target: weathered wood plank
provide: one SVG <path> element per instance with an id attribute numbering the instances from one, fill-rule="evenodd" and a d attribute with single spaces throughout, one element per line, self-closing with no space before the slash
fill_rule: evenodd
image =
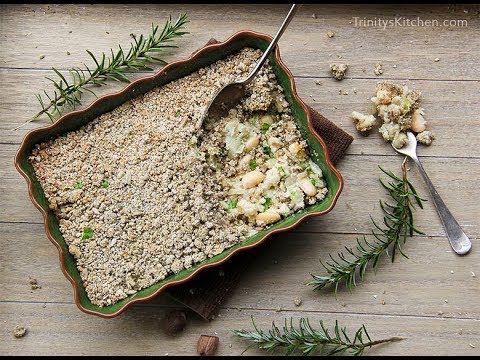
<path id="1" fill-rule="evenodd" d="M 480 82 L 424 81 L 404 82 L 423 93 L 423 103 L 429 128 L 435 133 L 437 138 L 431 147 L 421 147 L 419 151 L 420 156 L 443 156 L 480 157 L 480 146 L 466 146 L 466 144 L 480 144 L 480 135 L 474 129 L 480 127 L 480 118 L 477 100 L 480 93 Z M 345 79 L 340 82 L 331 78 L 321 79 L 322 86 L 316 84 L 317 78 L 296 78 L 298 92 L 302 99 L 347 132 L 354 136 L 355 140 L 348 150 L 348 154 L 371 154 L 386 155 L 394 152 L 375 130 L 368 138 L 358 134 L 350 117 L 352 111 L 359 111 L 367 114 L 371 113 L 371 103 L 369 99 L 375 94 L 375 85 L 378 79 Z M 3 97 L 0 103 L 0 143 L 19 143 L 28 130 L 49 124 L 48 119 L 38 123 L 32 123 L 17 131 L 10 130 L 20 125 L 40 109 L 34 94 L 50 87 L 49 82 L 43 77 L 51 75 L 48 71 L 3 70 L 0 73 Z M 121 90 L 126 85 L 113 82 L 108 86 L 98 90 L 98 96 Z M 84 105 L 89 105 L 94 98 L 90 96 L 85 98 Z M 347 91 L 348 95 L 339 94 L 340 90 Z M 135 78 L 146 76 L 137 74 Z"/>
<path id="2" fill-rule="evenodd" d="M 384 75 L 396 78 L 469 80 L 480 79 L 480 69 L 476 66 L 480 51 L 480 44 L 473 40 L 480 23 L 478 16 L 472 11 L 468 14 L 450 11 L 447 5 L 425 6 L 359 5 L 344 4 L 340 5 L 315 5 L 302 7 L 279 42 L 286 62 L 297 75 L 315 76 L 328 74 L 330 63 L 341 60 L 351 65 L 348 76 L 377 78 L 373 72 L 374 65 L 380 61 L 385 67 Z M 181 47 L 175 56 L 167 56 L 168 61 L 187 55 L 213 37 L 222 40 L 240 30 L 249 29 L 274 35 L 287 11 L 289 5 L 243 5 L 239 4 L 221 5 L 103 5 L 39 5 L 3 6 L 1 13 L 2 28 L 0 65 L 12 68 L 48 68 L 52 66 L 64 68 L 90 60 L 83 49 L 89 49 L 98 54 L 120 44 L 127 47 L 130 41 L 129 33 L 149 33 L 151 23 L 162 24 L 170 14 L 175 17 L 181 12 L 188 12 L 191 21 L 187 26 L 191 34 L 178 42 Z M 444 20 L 467 20 L 466 27 L 430 26 L 363 27 L 355 24 L 356 19 L 383 19 L 393 20 L 397 17 L 408 19 L 437 20 L 442 26 Z M 44 28 L 48 30 L 54 41 L 44 41 Z M 326 34 L 331 29 L 337 34 L 329 39 Z M 433 62 L 436 57 L 440 58 L 440 62 Z M 318 18 L 311 17 L 314 12 Z"/>
<path id="3" fill-rule="evenodd" d="M 179 48 L 165 53 L 167 62 L 186 57 L 212 37 L 223 40 L 240 29 L 251 29 L 270 34 L 275 33 L 289 5 L 154 5 L 37 5 L 22 5 L 0 5 L 0 161 L 0 220 L 2 229 L 0 259 L 0 319 L 5 329 L 0 335 L 0 347 L 3 355 L 73 355 L 133 355 L 194 354 L 198 335 L 218 333 L 220 339 L 219 355 L 240 354 L 248 344 L 233 337 L 231 328 L 252 328 L 249 315 L 254 315 L 260 327 L 266 329 L 274 318 L 281 325 L 284 317 L 308 316 L 313 320 L 326 319 L 330 325 L 336 319 L 353 330 L 365 323 L 372 337 L 405 336 L 407 340 L 368 350 L 367 355 L 478 355 L 480 346 L 479 265 L 478 256 L 480 203 L 476 186 L 480 168 L 478 97 L 480 93 L 480 42 L 476 41 L 480 20 L 477 7 L 438 5 L 303 5 L 279 43 L 282 57 L 296 78 L 298 92 L 305 101 L 356 138 L 338 167 L 345 178 L 345 188 L 334 210 L 325 216 L 311 219 L 296 229 L 273 240 L 262 250 L 214 321 L 208 323 L 193 318 L 184 334 L 169 339 L 160 331 L 160 323 L 166 309 L 175 305 L 162 294 L 150 302 L 134 306 L 115 319 L 107 320 L 82 313 L 73 303 L 73 289 L 60 270 L 57 250 L 46 238 L 40 214 L 29 201 L 25 182 L 13 167 L 13 157 L 25 132 L 48 122 L 30 124 L 18 132 L 9 131 L 39 110 L 33 94 L 50 86 L 44 76 L 51 75 L 50 67 L 66 68 L 90 61 L 85 48 L 96 54 L 121 44 L 126 48 L 131 40 L 129 33 L 148 33 L 152 22 L 162 24 L 167 17 L 184 11 L 189 13 L 188 35 L 178 41 Z M 316 294 L 303 284 L 311 272 L 322 273 L 318 260 L 354 244 L 356 234 L 368 233 L 370 229 L 369 215 L 380 216 L 378 201 L 383 195 L 377 179 L 380 175 L 377 164 L 398 173 L 401 159 L 376 133 L 364 139 L 357 134 L 349 117 L 352 110 L 368 113 L 376 81 L 393 79 L 422 91 L 429 127 L 438 135 L 434 146 L 418 150 L 426 169 L 447 204 L 473 242 L 473 251 L 465 257 L 458 257 L 451 251 L 431 201 L 416 216 L 417 224 L 427 235 L 409 239 L 404 248 L 410 259 L 398 257 L 393 265 L 384 257 L 377 275 L 370 271 L 364 282 L 351 293 L 341 288 L 337 300 L 329 289 Z M 467 27 L 357 27 L 354 19 L 394 19 L 398 17 L 427 20 L 467 20 Z M 350 65 L 347 78 L 340 82 L 330 78 L 329 65 L 333 62 L 344 62 Z M 30 329 L 24 339 L 14 339 L 10 331 L 21 323 Z M 411 177 L 422 195 L 429 196 L 416 170 L 411 170 Z M 120 90 L 124 84 L 114 84 L 99 90 L 100 95 Z M 29 277 L 37 278 L 42 288 L 34 291 L 28 286 Z M 372 73 L 375 63 L 383 63 L 384 75 L 377 77 Z M 295 307 L 292 300 L 297 296 L 303 299 L 301 307 Z M 332 39 L 325 34 L 328 30 L 336 32 Z M 246 354 L 262 354 L 252 349 Z M 348 95 L 340 95 L 339 90 L 348 91 Z"/>
<path id="4" fill-rule="evenodd" d="M 258 257 L 242 277 L 239 285 L 225 305 L 230 308 L 247 308 L 296 310 L 293 301 L 296 296 L 303 299 L 301 310 L 310 311 L 345 312 L 425 316 L 432 317 L 441 315 L 445 317 L 480 319 L 480 308 L 463 299 L 475 299 L 480 289 L 479 278 L 471 275 L 480 273 L 478 254 L 475 250 L 466 257 L 458 257 L 452 252 L 445 237 L 417 237 L 410 239 L 404 248 L 410 258 L 406 259 L 398 255 L 395 263 L 391 264 L 387 258 L 381 260 L 377 276 L 370 270 L 365 280 L 351 293 L 340 287 L 336 300 L 332 292 L 326 289 L 318 294 L 303 284 L 310 279 L 309 273 L 322 274 L 326 272 L 320 266 L 319 259 L 328 260 L 328 255 L 342 251 L 344 246 L 354 246 L 355 235 L 323 233 L 287 233 L 269 242 L 266 247 L 260 249 Z M 0 257 L 1 263 L 6 265 L 0 270 L 2 281 L 0 301 L 25 301 L 67 303 L 73 302 L 72 286 L 64 277 L 60 270 L 57 249 L 47 240 L 41 224 L 2 224 L 4 243 Z M 43 289 L 32 291 L 28 283 L 30 277 L 36 278 Z M 165 296 L 161 295 L 153 303 L 166 304 Z M 477 239 L 472 239 L 474 248 L 480 245 Z M 457 291 L 460 283 L 462 291 Z"/>
<path id="5" fill-rule="evenodd" d="M 310 218 L 296 229 L 303 232 L 369 233 L 371 226 L 369 215 L 379 219 L 382 212 L 377 201 L 385 196 L 378 179 L 382 174 L 377 165 L 399 174 L 402 157 L 396 155 L 380 157 L 363 155 L 346 155 L 338 167 L 345 180 L 345 187 L 333 211 L 321 217 Z M 476 180 L 480 177 L 479 159 L 424 158 L 424 166 L 445 202 L 469 236 L 479 238 L 480 228 L 478 217 L 480 210 Z M 12 151 L 15 145 L 3 145 L 0 151 L 0 175 L 3 179 L 0 185 L 2 204 L 0 208 L 0 221 L 31 222 L 38 223 L 43 221 L 39 212 L 31 203 L 28 194 L 26 183 L 13 166 L 13 156 Z M 416 211 L 416 220 L 419 227 L 429 236 L 439 236 L 445 234 L 432 202 L 428 200 L 425 204 L 425 209 Z M 428 190 L 412 162 L 411 178 L 417 189 L 424 197 L 429 198 Z M 468 176 L 464 173 L 468 168 Z"/>
<path id="6" fill-rule="evenodd" d="M 222 316 L 209 323 L 196 319 L 191 319 L 184 332 L 175 337 L 168 337 L 162 332 L 160 324 L 164 312 L 158 309 L 138 306 L 114 319 L 103 319 L 82 313 L 76 310 L 73 305 L 63 304 L 47 304 L 45 308 L 40 304 L 0 303 L 0 316 L 4 329 L 0 335 L 0 343 L 4 355 L 155 355 L 195 355 L 197 338 L 202 334 L 217 335 L 220 339 L 217 355 L 240 355 L 250 344 L 236 337 L 231 330 L 244 328 L 253 330 L 250 316 L 253 316 L 259 328 L 268 330 L 273 319 L 281 327 L 285 317 L 297 319 L 302 316 L 309 316 L 313 326 L 317 327 L 320 319 L 325 321 L 326 326 L 333 327 L 336 318 L 352 332 L 364 324 L 373 340 L 395 336 L 405 337 L 403 341 L 379 346 L 366 350 L 365 354 L 374 355 L 477 355 L 480 335 L 478 320 L 431 319 L 412 317 L 385 317 L 367 315 L 333 314 L 309 314 L 299 311 L 282 314 L 256 310 L 250 311 L 222 310 Z M 15 339 L 9 332 L 20 323 L 28 328 L 28 333 L 23 339 Z M 247 355 L 266 354 L 253 348 L 246 351 Z"/>
<path id="7" fill-rule="evenodd" d="M 415 237 L 407 241 L 403 248 L 409 258 L 407 259 L 398 254 L 394 264 L 386 257 L 380 260 L 378 273 L 374 274 L 373 269 L 369 269 L 363 282 L 358 280 L 359 284 L 351 293 L 342 286 L 338 290 L 336 299 L 332 288 L 315 292 L 303 283 L 312 279 L 309 274 L 327 275 L 318 260 L 329 261 L 328 254 L 334 255 L 345 250 L 344 246 L 354 247 L 356 236 L 343 234 L 295 233 L 287 233 L 271 241 L 266 248 L 261 251 L 253 264 L 242 277 L 239 286 L 227 303 L 228 307 L 271 309 L 273 304 L 281 309 L 344 313 L 349 312 L 368 314 L 396 315 L 407 314 L 414 315 L 480 319 L 480 314 L 464 299 L 475 299 L 480 290 L 480 280 L 471 273 L 477 274 L 480 269 L 478 262 L 478 252 L 474 250 L 466 257 L 459 257 L 453 253 L 445 237 Z M 297 297 L 303 300 L 302 307 L 296 308 L 293 301 Z M 480 241 L 473 239 L 473 246 L 478 247 Z"/>
<path id="8" fill-rule="evenodd" d="M 350 156 L 344 158 L 338 168 L 345 178 L 345 188 L 334 210 L 325 216 L 312 218 L 303 226 L 302 231 L 318 231 L 322 229 L 336 228 L 336 224 L 340 224 L 341 232 L 351 233 L 364 232 L 370 232 L 371 224 L 368 215 L 372 215 L 375 219 L 380 219 L 381 211 L 378 203 L 379 199 L 385 199 L 385 195 L 378 180 L 383 175 L 378 168 L 379 165 L 398 174 L 400 170 L 401 156 L 391 157 Z M 437 190 L 468 236 L 478 237 L 479 223 L 477 214 L 480 213 L 476 180 L 480 177 L 476 173 L 480 168 L 476 159 L 460 159 L 424 158 L 423 163 L 425 168 Z M 431 200 L 425 203 L 423 210 L 418 209 L 415 213 L 416 224 L 429 236 L 436 236 L 445 234 Z M 430 196 L 427 188 L 412 162 L 410 162 L 410 178 L 421 195 L 428 200 Z"/>

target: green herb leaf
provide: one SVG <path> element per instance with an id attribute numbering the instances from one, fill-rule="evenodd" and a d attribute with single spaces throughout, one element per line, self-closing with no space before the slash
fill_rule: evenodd
<path id="1" fill-rule="evenodd" d="M 301 168 L 305 170 L 309 169 L 310 165 L 308 162 L 303 162 L 298 164 Z"/>
<path id="2" fill-rule="evenodd" d="M 272 155 L 272 151 L 270 147 L 268 146 L 264 146 L 263 148 L 263 152 L 267 155 L 271 156 Z"/>
<path id="3" fill-rule="evenodd" d="M 273 203 L 272 199 L 268 197 L 265 197 L 265 201 L 266 200 L 264 204 L 263 203 L 264 209 L 264 211 L 268 210 L 272 205 Z"/>
<path id="4" fill-rule="evenodd" d="M 228 209 L 233 209 L 237 206 L 238 200 L 239 199 L 230 199 L 227 201 L 227 205 Z"/>
<path id="5" fill-rule="evenodd" d="M 265 134 L 266 134 L 266 133 L 269 129 L 270 128 L 270 124 L 266 123 L 263 123 L 262 126 L 262 133 Z"/>
<path id="6" fill-rule="evenodd" d="M 109 182 L 106 180 L 105 179 L 102 183 L 102 187 L 104 188 L 108 188 L 109 186 Z"/>
<path id="7" fill-rule="evenodd" d="M 257 166 L 257 164 L 256 160 L 252 158 L 251 160 L 250 158 L 249 165 L 249 166 L 251 170 L 255 170 Z"/>
<path id="8" fill-rule="evenodd" d="M 176 117 L 179 117 L 180 115 L 180 110 L 178 110 L 175 114 Z"/>
<path id="9" fill-rule="evenodd" d="M 84 241 L 86 241 L 93 237 L 94 233 L 94 231 L 93 229 L 89 227 L 85 227 L 83 230 L 82 239 Z"/>
<path id="10" fill-rule="evenodd" d="M 74 185 L 74 189 L 81 189 L 83 187 L 83 183 L 82 182 L 78 182 Z"/>

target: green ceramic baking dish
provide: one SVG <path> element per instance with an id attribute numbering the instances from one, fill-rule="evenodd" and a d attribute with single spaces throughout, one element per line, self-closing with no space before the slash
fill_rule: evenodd
<path id="1" fill-rule="evenodd" d="M 343 187 L 343 179 L 330 160 L 325 143 L 314 131 L 310 115 L 305 104 L 297 95 L 293 76 L 281 60 L 278 46 L 269 58 L 280 85 L 284 88 L 287 100 L 290 104 L 295 119 L 303 136 L 307 141 L 312 160 L 319 165 L 323 172 L 329 191 L 325 199 L 300 211 L 295 213 L 240 243 L 215 256 L 184 270 L 109 306 L 100 307 L 91 303 L 84 288 L 73 256 L 69 253 L 67 245 L 62 236 L 57 219 L 53 212 L 49 209 L 49 205 L 41 186 L 28 159 L 35 144 L 43 142 L 79 128 L 104 113 L 137 96 L 171 81 L 189 74 L 237 51 L 246 46 L 265 50 L 271 40 L 270 36 L 250 31 L 241 31 L 232 36 L 224 42 L 208 45 L 198 50 L 188 58 L 171 63 L 155 74 L 132 82 L 122 91 L 99 98 L 87 108 L 66 114 L 51 125 L 30 131 L 24 138 L 15 158 L 16 168 L 26 179 L 31 200 L 43 215 L 46 233 L 51 242 L 58 248 L 61 268 L 74 287 L 76 304 L 84 312 L 104 317 L 114 317 L 122 312 L 133 303 L 147 300 L 152 298 L 168 287 L 190 280 L 203 269 L 216 266 L 226 261 L 237 252 L 257 246 L 273 234 L 291 229 L 307 217 L 325 214 L 333 208 Z"/>

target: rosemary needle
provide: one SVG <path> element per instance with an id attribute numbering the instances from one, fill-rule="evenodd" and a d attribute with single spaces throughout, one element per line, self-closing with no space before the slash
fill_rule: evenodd
<path id="1" fill-rule="evenodd" d="M 152 70 L 148 65 L 152 63 L 167 64 L 157 56 L 167 48 L 173 48 L 178 47 L 170 44 L 174 39 L 188 33 L 182 30 L 188 21 L 187 14 L 181 14 L 177 20 L 173 23 L 171 15 L 159 33 L 159 27 L 152 24 L 152 30 L 148 37 L 143 35 L 138 36 L 132 35 L 134 42 L 130 44 L 129 52 L 125 52 L 120 45 L 116 53 L 112 48 L 109 55 L 103 53 L 99 59 L 90 51 L 86 50 L 95 63 L 94 70 L 83 64 L 85 68 L 76 67 L 69 69 L 69 79 L 56 69 L 51 68 L 58 78 L 54 79 L 47 77 L 53 84 L 54 89 L 52 94 L 44 90 L 41 94 L 37 94 L 36 97 L 42 109 L 25 123 L 14 129 L 16 130 L 24 125 L 45 115 L 53 122 L 67 110 L 74 109 L 81 104 L 81 99 L 84 92 L 88 92 L 97 97 L 91 86 L 103 86 L 109 80 L 129 82 L 128 72 L 143 70 Z"/>
<path id="2" fill-rule="evenodd" d="M 316 329 L 311 326 L 308 318 L 300 318 L 298 328 L 293 325 L 293 320 L 291 317 L 288 325 L 287 318 L 282 329 L 278 328 L 272 321 L 272 328 L 266 332 L 258 329 L 252 316 L 252 322 L 254 327 L 254 331 L 242 330 L 233 330 L 234 334 L 240 337 L 250 341 L 260 349 L 264 350 L 270 353 L 277 349 L 284 349 L 285 355 L 291 355 L 299 352 L 303 355 L 335 355 L 344 354 L 361 355 L 365 349 L 382 343 L 395 342 L 404 339 L 399 337 L 393 337 L 386 339 L 372 341 L 364 324 L 357 330 L 353 336 L 353 340 L 348 336 L 346 327 L 340 327 L 337 320 L 332 335 L 320 319 L 320 328 Z"/>
<path id="3" fill-rule="evenodd" d="M 423 209 L 422 201 L 426 201 L 417 194 L 414 187 L 407 177 L 406 163 L 405 160 L 402 164 L 402 177 L 397 176 L 391 172 L 385 170 L 379 166 L 380 170 L 391 179 L 386 183 L 380 180 L 381 184 L 385 188 L 390 199 L 389 201 L 380 201 L 380 206 L 384 213 L 383 223 L 379 223 L 371 218 L 374 228 L 371 235 L 375 238 L 370 241 L 364 236 L 361 240 L 357 237 L 355 249 L 344 247 L 351 258 L 349 258 L 341 251 L 335 259 L 330 253 L 330 260 L 321 264 L 327 270 L 327 275 L 320 275 L 310 274 L 314 278 L 306 284 L 317 290 L 321 289 L 328 285 L 335 286 L 336 293 L 340 284 L 344 283 L 349 290 L 356 286 L 357 276 L 363 280 L 368 266 L 371 262 L 375 271 L 378 267 L 380 257 L 384 254 L 389 254 L 393 263 L 397 251 L 405 257 L 408 256 L 402 251 L 402 246 L 406 241 L 407 237 L 411 237 L 415 234 L 424 234 L 414 226 L 413 211 L 414 204 Z"/>

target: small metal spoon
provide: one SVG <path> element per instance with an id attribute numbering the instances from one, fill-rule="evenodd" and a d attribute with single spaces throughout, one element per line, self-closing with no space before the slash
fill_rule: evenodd
<path id="1" fill-rule="evenodd" d="M 230 109 L 236 106 L 245 95 L 246 85 L 248 85 L 259 71 L 276 45 L 278 41 L 300 6 L 301 5 L 293 4 L 277 33 L 248 77 L 243 80 L 228 84 L 218 90 L 212 100 L 208 105 L 201 120 L 197 123 L 197 127 L 201 128 L 204 121 L 207 117 L 218 118 L 225 116 Z"/>
<path id="2" fill-rule="evenodd" d="M 396 151 L 409 157 L 414 161 L 418 168 L 420 173 L 428 187 L 430 193 L 433 199 L 434 204 L 436 208 L 450 244 L 454 251 L 458 254 L 463 255 L 469 252 L 471 248 L 471 243 L 469 239 L 465 234 L 443 201 L 430 180 L 416 154 L 417 141 L 415 136 L 412 132 L 407 132 L 408 142 L 403 148 L 396 148 L 392 143 L 392 146 Z"/>

